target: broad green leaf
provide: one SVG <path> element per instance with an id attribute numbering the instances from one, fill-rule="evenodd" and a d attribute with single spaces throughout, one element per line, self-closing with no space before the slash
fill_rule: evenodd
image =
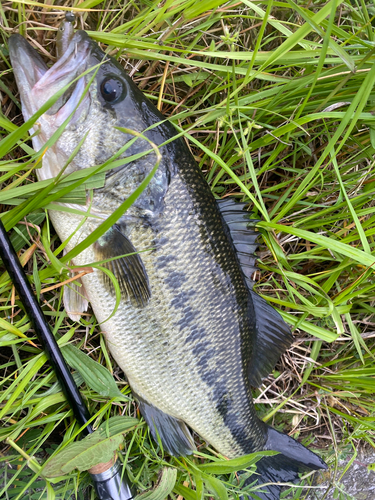
<path id="1" fill-rule="evenodd" d="M 176 481 L 177 474 L 177 470 L 169 467 L 164 467 L 162 471 L 161 476 L 156 486 L 153 490 L 145 492 L 136 496 L 134 500 L 165 500 L 169 495 L 172 491 L 175 485 Z"/>
<path id="2" fill-rule="evenodd" d="M 179 495 L 180 495 L 186 500 L 200 500 L 197 496 L 196 492 L 191 489 L 186 487 L 186 486 L 179 484 L 175 485 L 175 486 L 173 491 Z"/>
<path id="3" fill-rule="evenodd" d="M 127 400 L 119 390 L 112 375 L 104 366 L 92 359 L 75 346 L 71 345 L 65 345 L 61 350 L 65 359 L 70 366 L 79 372 L 88 386 L 93 390 L 99 394 L 106 397 L 126 399 Z"/>
<path id="4" fill-rule="evenodd" d="M 194 473 L 195 486 L 196 492 L 196 496 L 197 500 L 203 500 L 204 498 L 204 485 L 201 472 L 197 470 L 196 472 L 194 469 L 193 475 Z"/>
<path id="5" fill-rule="evenodd" d="M 105 422 L 99 427 L 104 427 L 105 431 L 110 433 L 111 437 L 112 436 L 123 434 L 127 432 L 137 425 L 140 425 L 138 419 L 132 417 L 124 416 L 118 416 L 116 417 L 112 417 Z"/>
<path id="6" fill-rule="evenodd" d="M 228 498 L 228 494 L 223 482 L 216 478 L 212 476 L 204 474 L 202 477 L 204 482 L 206 486 L 212 493 L 217 500 L 227 500 Z"/>
<path id="7" fill-rule="evenodd" d="M 113 417 L 101 425 L 98 429 L 88 436 L 79 441 L 69 444 L 49 460 L 43 470 L 44 477 L 57 477 L 69 473 L 75 469 L 81 471 L 85 471 L 96 465 L 110 461 L 113 457 L 115 451 L 123 441 L 123 434 L 134 428 L 139 423 L 137 419 L 130 417 Z"/>
<path id="8" fill-rule="evenodd" d="M 212 474 L 227 474 L 245 469 L 253 465 L 258 461 L 264 456 L 272 456 L 277 454 L 277 452 L 271 451 L 263 451 L 250 454 L 234 459 L 217 461 L 197 466 L 202 472 Z"/>
<path id="9" fill-rule="evenodd" d="M 190 87 L 194 86 L 193 85 L 193 80 L 192 76 L 188 73 L 183 75 L 182 74 L 181 79 Z"/>
<path id="10" fill-rule="evenodd" d="M 75 469 L 82 471 L 87 470 L 101 463 L 109 462 L 114 456 L 115 451 L 123 441 L 123 437 L 119 436 L 104 439 L 105 435 L 99 432 L 94 432 L 80 441 L 71 444 L 55 456 L 47 464 L 43 471 L 44 477 L 57 477 L 69 473 Z"/>
<path id="11" fill-rule="evenodd" d="M 36 396 L 34 397 L 43 398 L 44 401 L 48 396 L 56 394 L 63 392 L 62 386 L 61 385 L 59 381 L 56 381 L 48 390 L 42 393 L 34 395 Z M 74 381 L 77 387 L 80 387 L 84 381 L 84 380 L 81 374 L 77 371 L 72 374 L 72 376 Z"/>

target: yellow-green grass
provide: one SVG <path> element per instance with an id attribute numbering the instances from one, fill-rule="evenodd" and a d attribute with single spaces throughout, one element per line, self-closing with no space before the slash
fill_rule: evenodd
<path id="1" fill-rule="evenodd" d="M 77 371 L 75 377 L 97 425 L 114 415 L 140 416 L 122 374 L 110 357 L 93 315 L 84 316 L 79 324 L 70 321 L 62 307 L 62 283 L 69 278 L 67 261 L 45 211 L 59 201 L 85 202 L 85 189 L 101 185 L 105 169 L 116 165 L 116 157 L 102 167 L 53 182 L 35 183 L 35 171 L 44 152 L 33 152 L 20 112 L 19 100 L 6 45 L 10 34 L 17 31 L 29 37 L 50 63 L 55 57 L 54 36 L 65 10 L 76 10 L 78 25 L 120 61 L 147 94 L 185 137 L 216 197 L 232 195 L 245 202 L 262 222 L 256 290 L 279 310 L 295 332 L 296 343 L 255 395 L 258 411 L 266 421 L 300 439 L 325 457 L 334 472 L 338 457 L 353 457 L 358 441 L 374 446 L 374 298 L 375 175 L 374 170 L 375 132 L 375 8 L 364 2 L 316 2 L 308 6 L 290 1 L 140 1 L 123 2 L 88 0 L 62 6 L 35 2 L 7 2 L 0 5 L 1 31 L 1 77 L 2 113 L 0 117 L 0 191 L 1 215 L 61 346 L 73 344 L 111 372 L 122 395 L 103 392 L 103 388 Z M 4 442 L 1 466 L 6 478 L 0 498 L 70 498 L 73 491 L 80 499 L 89 483 L 88 474 L 73 472 L 56 481 L 42 479 L 40 468 L 47 458 L 78 436 L 78 428 L 6 274 L 0 274 L 0 373 L 0 437 Z M 149 436 L 146 425 L 126 434 L 122 456 L 129 474 L 141 493 L 154 485 L 161 469 L 177 469 L 177 476 L 165 476 L 172 487 L 171 498 L 201 499 L 205 496 L 237 498 L 244 480 L 222 463 L 212 470 L 203 468 L 219 456 L 197 438 L 199 454 L 186 460 L 171 458 Z M 300 499 L 300 490 L 291 487 L 291 494 Z M 38 458 L 28 464 L 26 457 L 34 455 Z"/>

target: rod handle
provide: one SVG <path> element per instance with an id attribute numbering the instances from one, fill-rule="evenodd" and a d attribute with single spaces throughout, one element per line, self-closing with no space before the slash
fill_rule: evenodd
<path id="1" fill-rule="evenodd" d="M 129 500 L 133 499 L 133 494 L 129 486 L 127 477 L 122 472 L 122 463 L 118 460 L 113 459 L 106 464 L 100 464 L 89 470 L 97 495 L 100 500 Z M 100 469 L 107 467 L 105 471 Z"/>

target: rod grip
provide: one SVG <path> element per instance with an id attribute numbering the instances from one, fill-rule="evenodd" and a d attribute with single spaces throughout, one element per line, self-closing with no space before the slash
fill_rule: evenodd
<path id="1" fill-rule="evenodd" d="M 129 486 L 127 478 L 125 474 L 122 474 L 122 464 L 118 459 L 113 465 L 103 472 L 95 473 L 90 472 L 91 477 L 98 497 L 102 500 L 130 500 L 133 498 L 133 494 Z"/>

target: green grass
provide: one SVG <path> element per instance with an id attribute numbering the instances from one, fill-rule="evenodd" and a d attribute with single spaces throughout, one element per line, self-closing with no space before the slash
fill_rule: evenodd
<path id="1" fill-rule="evenodd" d="M 375 138 L 375 9 L 369 2 L 317 2 L 307 5 L 290 1 L 165 1 L 102 2 L 87 0 L 79 5 L 80 25 L 121 61 L 144 91 L 185 136 L 216 197 L 231 195 L 249 203 L 260 222 L 261 241 L 257 291 L 278 309 L 295 333 L 296 343 L 257 393 L 257 408 L 264 419 L 318 450 L 334 468 L 336 457 L 353 455 L 353 446 L 361 441 L 375 446 L 373 395 L 375 391 L 374 292 L 375 177 L 374 166 Z M 45 7 L 39 2 L 10 2 L 0 5 L 2 23 L 1 68 L 0 166 L 2 217 L 62 347 L 70 341 L 111 372 L 123 396 L 110 399 L 96 385 L 78 380 L 96 426 L 112 415 L 137 416 L 137 408 L 118 368 L 112 362 L 93 317 L 87 315 L 79 324 L 70 322 L 62 308 L 62 282 L 67 278 L 66 259 L 60 257 L 60 243 L 47 222 L 46 210 L 59 200 L 84 200 L 83 182 L 93 188 L 103 179 L 93 171 L 89 181 L 77 175 L 59 182 L 35 183 L 34 171 L 40 158 L 32 149 L 21 118 L 17 92 L 8 57 L 7 38 L 16 29 L 54 55 L 54 31 L 62 18 L 62 8 Z M 80 499 L 90 479 L 83 473 L 72 472 L 57 482 L 40 479 L 39 468 L 48 456 L 77 435 L 78 429 L 20 305 L 5 272 L 0 275 L 0 420 L 0 439 L 9 440 L 0 459 L 8 481 L 4 498 L 70 498 L 73 490 Z M 241 488 L 235 472 L 208 474 L 201 465 L 217 459 L 217 453 L 201 444 L 199 457 L 181 460 L 169 457 L 150 439 L 145 425 L 126 435 L 125 457 L 128 473 L 141 492 L 152 486 L 163 467 L 176 467 L 177 478 L 171 498 L 201 499 L 206 495 L 235 498 Z M 26 456 L 36 455 L 36 462 L 28 467 Z M 300 498 L 300 490 L 292 487 L 294 498 Z"/>

